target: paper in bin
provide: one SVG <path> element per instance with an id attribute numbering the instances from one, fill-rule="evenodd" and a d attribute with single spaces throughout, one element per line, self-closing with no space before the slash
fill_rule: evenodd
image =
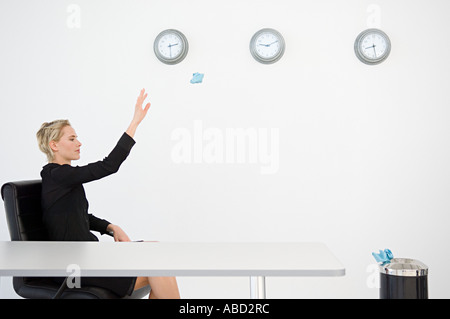
<path id="1" fill-rule="evenodd" d="M 372 253 L 373 256 L 378 263 L 382 263 L 383 264 L 389 262 L 390 262 L 391 259 L 393 259 L 393 255 L 391 251 L 388 249 L 383 250 L 379 250 L 379 253 Z"/>

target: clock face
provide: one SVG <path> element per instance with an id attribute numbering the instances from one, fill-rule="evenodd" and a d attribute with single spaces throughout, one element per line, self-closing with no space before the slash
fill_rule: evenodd
<path id="1" fill-rule="evenodd" d="M 277 55 L 280 50 L 280 43 L 279 39 L 276 34 L 265 32 L 260 35 L 256 38 L 255 45 L 256 53 L 261 57 L 267 59 L 272 58 Z"/>
<path id="2" fill-rule="evenodd" d="M 389 38 L 383 31 L 376 29 L 368 29 L 370 30 L 363 31 L 357 38 L 355 42 L 355 52 L 357 56 L 363 63 L 370 64 L 376 64 L 380 63 L 386 59 L 390 53 L 391 45 Z"/>
<path id="3" fill-rule="evenodd" d="M 175 64 L 180 62 L 186 57 L 188 49 L 188 44 L 187 40 L 184 35 L 180 32 L 176 30 L 165 30 L 159 34 L 155 40 L 154 45 L 154 50 L 157 57 L 161 62 L 168 64 Z"/>
<path id="4" fill-rule="evenodd" d="M 181 54 L 183 46 L 183 43 L 181 39 L 177 34 L 173 33 L 171 33 L 164 35 L 159 41 L 158 45 L 158 49 L 162 56 L 167 59 L 173 59 L 177 57 Z"/>
<path id="5" fill-rule="evenodd" d="M 283 38 L 281 34 L 275 30 L 271 29 L 262 29 L 255 34 L 252 38 L 250 42 L 250 50 L 254 58 L 259 62 L 267 64 L 273 63 L 279 60 L 282 56 L 284 52 L 285 47 L 285 43 Z"/>

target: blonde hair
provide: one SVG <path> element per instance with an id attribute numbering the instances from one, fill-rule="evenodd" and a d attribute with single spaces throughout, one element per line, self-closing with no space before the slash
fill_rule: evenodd
<path id="1" fill-rule="evenodd" d="M 39 149 L 47 156 L 48 162 L 52 162 L 54 158 L 53 152 L 49 144 L 52 140 L 58 142 L 62 136 L 62 129 L 67 126 L 72 126 L 68 120 L 55 120 L 55 121 L 43 123 L 40 128 L 36 135 L 38 143 Z"/>

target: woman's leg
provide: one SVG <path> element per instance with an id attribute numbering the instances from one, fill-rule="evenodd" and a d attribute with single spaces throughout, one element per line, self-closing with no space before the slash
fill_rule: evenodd
<path id="1" fill-rule="evenodd" d="M 180 299 L 180 296 L 176 279 L 175 277 L 137 277 L 134 289 L 135 290 L 139 289 L 150 284 L 151 290 L 149 297 L 151 299 Z"/>

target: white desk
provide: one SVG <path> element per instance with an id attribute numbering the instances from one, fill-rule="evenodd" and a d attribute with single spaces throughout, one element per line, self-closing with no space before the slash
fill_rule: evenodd
<path id="1" fill-rule="evenodd" d="M 250 276 L 251 298 L 265 298 L 265 276 L 345 276 L 345 268 L 323 243 L 201 243 L 117 242 L 0 242 L 0 276 L 70 276 L 67 267 L 72 264 L 78 265 L 81 271 L 80 276 Z"/>

